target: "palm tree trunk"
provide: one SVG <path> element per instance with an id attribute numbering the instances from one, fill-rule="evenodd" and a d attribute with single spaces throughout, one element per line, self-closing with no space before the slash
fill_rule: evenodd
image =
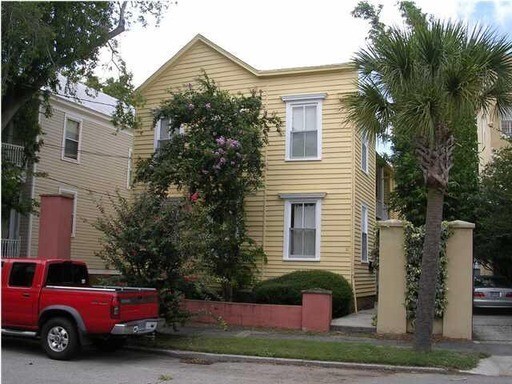
<path id="1" fill-rule="evenodd" d="M 431 338 L 433 326 L 435 303 L 441 235 L 441 229 L 444 197 L 444 193 L 437 188 L 433 187 L 429 187 L 427 197 L 427 205 L 425 229 L 425 237 L 423 247 L 423 251 L 419 289 L 414 340 L 414 349 L 418 351 L 427 352 L 431 350 Z"/>

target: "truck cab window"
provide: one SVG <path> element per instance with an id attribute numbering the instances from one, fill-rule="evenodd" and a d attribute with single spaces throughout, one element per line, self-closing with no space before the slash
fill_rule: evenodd
<path id="1" fill-rule="evenodd" d="M 56 264 L 51 264 L 48 269 L 48 272 L 46 281 L 46 285 L 65 286 L 88 286 L 89 282 L 87 270 L 85 266 L 71 263 L 60 263 Z"/>
<path id="2" fill-rule="evenodd" d="M 15 287 L 31 287 L 32 285 L 36 267 L 36 263 L 13 263 L 9 279 L 9 285 Z"/>

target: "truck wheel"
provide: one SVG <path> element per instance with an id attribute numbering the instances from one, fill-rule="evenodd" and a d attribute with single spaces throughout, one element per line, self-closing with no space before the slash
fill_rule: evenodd
<path id="1" fill-rule="evenodd" d="M 72 358 L 78 350 L 80 346 L 77 331 L 75 325 L 69 320 L 65 318 L 52 318 L 45 323 L 42 328 L 41 339 L 43 348 L 50 358 L 58 360 L 67 360 Z"/>
<path id="2" fill-rule="evenodd" d="M 113 352 L 123 347 L 127 340 L 127 337 L 108 337 L 104 338 L 97 338 L 92 340 L 95 347 L 99 350 L 105 352 Z"/>

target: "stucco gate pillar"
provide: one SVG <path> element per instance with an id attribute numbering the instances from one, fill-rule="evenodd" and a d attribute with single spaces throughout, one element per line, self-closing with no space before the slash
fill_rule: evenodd
<path id="1" fill-rule="evenodd" d="M 403 223 L 398 220 L 379 221 L 380 232 L 379 245 L 379 263 L 378 312 L 377 333 L 390 334 L 405 334 L 407 330 L 406 311 L 404 303 L 405 302 L 406 282 L 406 261 L 404 249 L 404 232 Z"/>
<path id="2" fill-rule="evenodd" d="M 473 231 L 475 224 L 462 221 L 451 221 L 449 226 L 452 233 L 447 242 L 446 248 L 448 261 L 447 270 L 447 290 L 446 295 L 448 304 L 445 310 L 443 320 L 443 336 L 445 337 L 472 340 L 472 311 L 473 289 Z"/>

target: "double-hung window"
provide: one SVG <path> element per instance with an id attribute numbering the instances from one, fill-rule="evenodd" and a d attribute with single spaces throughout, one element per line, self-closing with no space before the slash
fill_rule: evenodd
<path id="1" fill-rule="evenodd" d="M 361 262 L 365 263 L 368 262 L 368 210 L 367 206 L 363 204 L 361 207 Z"/>
<path id="2" fill-rule="evenodd" d="M 183 128 L 171 128 L 171 123 L 170 119 L 166 118 L 161 118 L 158 122 L 155 128 L 155 138 L 154 147 L 156 151 L 161 148 L 167 143 L 175 136 L 178 134 L 183 134 Z"/>
<path id="3" fill-rule="evenodd" d="M 75 162 L 79 162 L 80 156 L 80 147 L 81 125 L 81 121 L 78 119 L 74 119 L 66 117 L 65 119 L 65 123 L 63 140 L 62 159 L 71 161 Z"/>
<path id="4" fill-rule="evenodd" d="M 286 160 L 321 160 L 322 131 L 322 102 L 326 95 L 324 94 L 311 94 L 309 95 L 285 96 L 281 97 L 286 103 Z"/>
<path id="5" fill-rule="evenodd" d="M 284 240 L 284 260 L 316 261 L 320 259 L 320 234 L 321 212 L 321 200 L 318 196 L 314 198 L 310 197 L 302 198 L 299 197 L 285 200 L 285 217 Z"/>

